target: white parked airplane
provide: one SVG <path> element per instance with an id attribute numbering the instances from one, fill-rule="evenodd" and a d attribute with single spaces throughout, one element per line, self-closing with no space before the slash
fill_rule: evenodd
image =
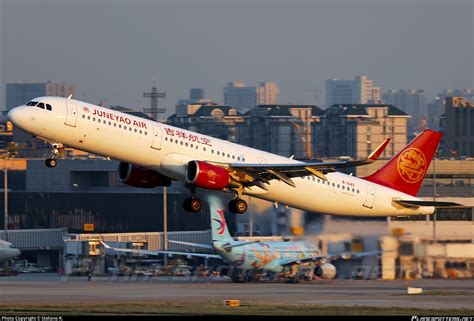
<path id="1" fill-rule="evenodd" d="M 388 139 L 365 159 L 353 161 L 323 162 L 303 162 L 207 136 L 76 100 L 57 97 L 39 97 L 22 106 L 14 108 L 8 113 L 9 119 L 16 125 L 35 137 L 52 145 L 53 150 L 52 157 L 46 160 L 47 167 L 56 167 L 59 149 L 66 145 L 85 151 L 120 160 L 119 174 L 123 182 L 135 187 L 152 188 L 159 186 L 169 186 L 173 180 L 185 182 L 192 195 L 183 204 L 186 211 L 199 212 L 203 204 L 196 196 L 196 187 L 204 189 L 233 191 L 236 197 L 227 205 L 232 213 L 245 213 L 248 204 L 240 197 L 244 194 L 297 208 L 306 211 L 337 215 L 356 216 L 400 216 L 433 214 L 435 205 L 451 205 L 440 202 L 435 203 L 419 200 L 416 196 L 441 137 L 439 132 L 427 129 L 377 172 L 365 178 L 359 178 L 335 171 L 340 168 L 365 165 L 376 160 L 388 143 Z"/>
<path id="2" fill-rule="evenodd" d="M 12 247 L 12 243 L 2 240 L 0 240 L 0 262 L 4 262 L 10 260 L 15 257 L 21 254 L 21 252 L 19 249 L 15 248 Z"/>

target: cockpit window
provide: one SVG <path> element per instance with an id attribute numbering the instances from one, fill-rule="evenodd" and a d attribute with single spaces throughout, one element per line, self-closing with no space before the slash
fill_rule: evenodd
<path id="1" fill-rule="evenodd" d="M 50 104 L 46 104 L 46 108 L 48 111 L 52 111 L 52 106 Z"/>
<path id="2" fill-rule="evenodd" d="M 27 102 L 27 106 L 36 106 L 38 103 L 39 102 L 31 101 L 28 103 Z"/>
<path id="3" fill-rule="evenodd" d="M 45 107 L 44 103 L 41 102 L 36 106 L 42 109 L 45 109 Z"/>

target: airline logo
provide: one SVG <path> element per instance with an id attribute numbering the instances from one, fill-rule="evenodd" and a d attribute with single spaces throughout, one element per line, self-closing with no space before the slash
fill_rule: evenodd
<path id="1" fill-rule="evenodd" d="M 427 165 L 426 158 L 423 152 L 416 148 L 408 148 L 400 155 L 397 162 L 397 166 L 398 172 L 400 176 L 405 182 L 410 183 L 416 183 L 423 179 L 425 173 L 427 169 Z"/>
<path id="2" fill-rule="evenodd" d="M 128 125 L 132 125 L 136 127 L 141 128 L 147 129 L 146 124 L 145 122 L 129 119 L 131 118 L 121 116 L 110 112 L 102 111 L 98 110 L 94 108 L 92 114 L 92 116 L 96 116 L 104 118 L 106 118 L 115 122 L 123 123 Z M 83 107 L 86 108 L 88 107 Z"/>
<path id="3" fill-rule="evenodd" d="M 220 218 L 221 219 L 212 219 L 221 225 L 216 229 L 217 230 L 217 234 L 222 235 L 224 232 L 226 227 L 226 223 L 223 211 L 221 210 L 220 210 L 215 211 L 219 214 Z"/>
<path id="4" fill-rule="evenodd" d="M 209 183 L 214 184 L 216 184 L 216 179 L 217 175 L 215 171 L 211 170 L 210 169 L 207 173 Z"/>

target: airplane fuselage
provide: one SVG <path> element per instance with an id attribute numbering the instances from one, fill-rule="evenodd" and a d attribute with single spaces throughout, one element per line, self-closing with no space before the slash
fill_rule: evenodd
<path id="1" fill-rule="evenodd" d="M 34 100 L 50 104 L 53 110 L 27 106 L 16 107 L 9 115 L 14 124 L 42 140 L 53 143 L 59 143 L 92 153 L 155 170 L 164 175 L 176 180 L 185 181 L 186 167 L 189 161 L 196 160 L 226 163 L 248 163 L 289 164 L 302 163 L 296 160 L 189 131 L 72 99 L 49 97 L 42 97 Z M 256 186 L 245 188 L 244 194 L 311 212 L 350 216 L 396 216 L 433 214 L 434 207 L 407 208 L 394 203 L 392 199 L 399 198 L 416 200 L 417 198 L 393 189 L 352 176 L 337 172 L 326 174 L 327 181 L 311 175 L 293 179 L 296 187 L 290 186 L 281 181 L 271 180 L 267 191 Z"/>
<path id="2" fill-rule="evenodd" d="M 229 264 L 237 268 L 244 270 L 260 270 L 278 273 L 284 271 L 284 267 L 280 263 L 287 260 L 289 261 L 298 260 L 315 257 L 321 254 L 320 250 L 316 245 L 304 242 L 263 242 L 233 247 L 228 245 L 237 245 L 243 242 L 235 241 L 219 241 L 212 244 L 217 253 Z"/>
<path id="3" fill-rule="evenodd" d="M 0 262 L 4 262 L 10 260 L 15 257 L 21 254 L 20 250 L 12 247 L 11 243 L 0 240 Z"/>

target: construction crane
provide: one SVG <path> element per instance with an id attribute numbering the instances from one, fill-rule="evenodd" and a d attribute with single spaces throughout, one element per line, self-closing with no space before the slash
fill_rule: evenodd
<path id="1" fill-rule="evenodd" d="M 289 123 L 292 124 L 295 128 L 297 132 L 303 143 L 305 156 L 309 159 L 313 159 L 314 155 L 312 145 L 310 134 L 310 130 L 309 125 L 305 126 L 303 126 L 299 124 L 295 121 L 290 120 Z"/>

